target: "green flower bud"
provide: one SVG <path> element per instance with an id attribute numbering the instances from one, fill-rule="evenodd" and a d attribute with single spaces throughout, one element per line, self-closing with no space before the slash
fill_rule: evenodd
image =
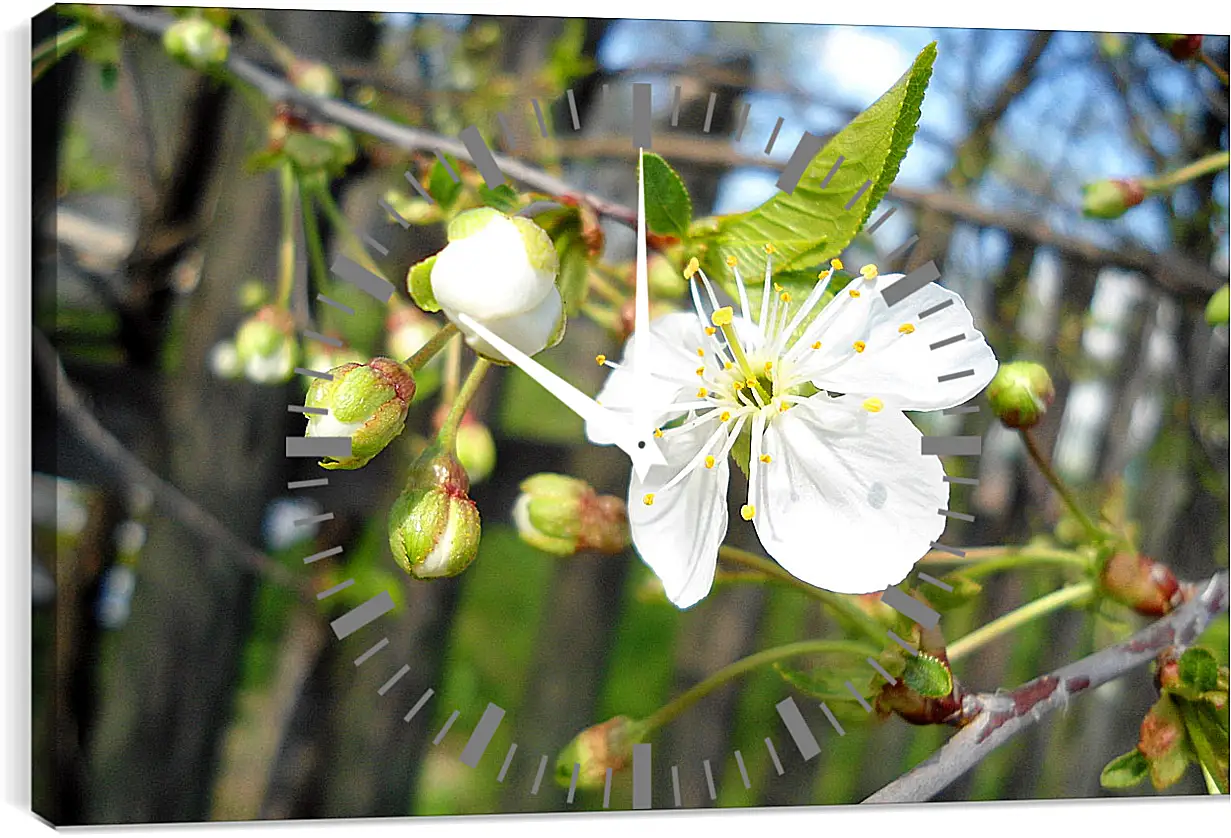
<path id="1" fill-rule="evenodd" d="M 240 306 L 246 311 L 254 311 L 269 303 L 270 299 L 269 289 L 266 283 L 256 280 L 250 280 L 243 283 L 238 290 L 237 296 Z"/>
<path id="2" fill-rule="evenodd" d="M 1159 33 L 1151 36 L 1155 43 L 1177 61 L 1184 61 L 1194 57 L 1201 51 L 1203 36 L 1198 34 Z"/>
<path id="3" fill-rule="evenodd" d="M 327 415 L 309 415 L 305 437 L 350 437 L 352 444 L 351 457 L 339 460 L 330 459 L 319 462 L 322 467 L 330 469 L 357 469 L 365 465 L 402 432 L 409 406 L 415 392 L 415 381 L 409 369 L 399 362 L 379 356 L 366 364 L 345 364 L 331 370 L 332 380 L 314 379 L 309 388 L 305 403 L 307 407 L 327 409 Z"/>
<path id="4" fill-rule="evenodd" d="M 230 38 L 227 33 L 204 18 L 186 18 L 173 23 L 164 34 L 163 41 L 164 47 L 170 56 L 179 62 L 194 69 L 204 71 L 220 67 L 227 59 L 230 47 Z"/>
<path id="5" fill-rule="evenodd" d="M 336 97 L 340 91 L 341 87 L 336 75 L 327 65 L 303 60 L 298 60 L 291 66 L 288 74 L 291 82 L 298 90 L 312 95 L 326 97 Z"/>
<path id="6" fill-rule="evenodd" d="M 411 467 L 406 487 L 391 509 L 389 525 L 390 546 L 397 562 L 405 571 L 416 578 L 425 579 L 455 576 L 465 570 L 477 556 L 481 532 L 479 511 L 468 495 L 469 481 L 464 469 L 454 456 L 433 445 L 423 452 Z"/>
<path id="7" fill-rule="evenodd" d="M 1142 203 L 1147 195 L 1145 189 L 1139 181 L 1131 179 L 1109 179 L 1086 184 L 1083 188 L 1083 213 L 1087 218 L 1112 219 L 1119 218 L 1129 209 Z"/>
<path id="8" fill-rule="evenodd" d="M 1168 567 L 1147 557 L 1131 553 L 1123 552 L 1114 554 L 1103 565 L 1099 575 L 1099 585 L 1104 593 L 1141 614 L 1156 617 L 1165 615 L 1180 603 L 1182 596 L 1179 583 L 1174 574 Z"/>
<path id="9" fill-rule="evenodd" d="M 294 324 L 290 313 L 273 304 L 259 310 L 242 323 L 236 334 L 235 347 L 243 376 L 256 383 L 269 384 L 285 382 L 292 377 L 299 350 L 295 335 Z"/>
<path id="10" fill-rule="evenodd" d="M 457 430 L 456 443 L 456 453 L 472 484 L 480 483 L 487 479 L 494 469 L 496 460 L 496 447 L 494 439 L 488 427 L 475 419 L 468 413 L 464 416 Z"/>
<path id="11" fill-rule="evenodd" d="M 993 410 L 1002 423 L 1011 428 L 1028 429 L 1039 423 L 1054 400 L 1055 393 L 1053 384 L 1047 371 L 1043 366 L 1032 362 L 1015 362 L 1001 365 L 987 390 L 988 399 Z"/>
<path id="12" fill-rule="evenodd" d="M 622 552 L 629 544 L 629 526 L 624 501 L 617 497 L 600 495 L 584 481 L 563 475 L 543 473 L 527 479 L 521 485 L 521 493 L 513 507 L 513 518 L 522 540 L 547 552 L 563 556 L 571 555 L 579 550 L 590 550 L 611 554 Z"/>
<path id="13" fill-rule="evenodd" d="M 595 789 L 604 787 L 607 768 L 618 771 L 631 764 L 633 746 L 641 742 L 646 732 L 645 723 L 625 716 L 617 716 L 607 721 L 583 730 L 561 751 L 556 761 L 555 776 L 558 784 L 565 787 L 571 784 L 575 764 L 579 766 L 577 786 L 583 789 Z"/>
<path id="14" fill-rule="evenodd" d="M 1208 324 L 1212 326 L 1225 325 L 1229 320 L 1229 307 L 1231 307 L 1231 292 L 1228 285 L 1224 284 L 1221 288 L 1216 291 L 1208 302 L 1205 311 L 1205 317 Z"/>

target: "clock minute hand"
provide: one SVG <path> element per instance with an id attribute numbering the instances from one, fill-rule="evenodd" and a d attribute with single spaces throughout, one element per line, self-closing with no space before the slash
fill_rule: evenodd
<path id="1" fill-rule="evenodd" d="M 651 336 L 649 326 L 648 259 L 647 255 L 644 165 L 644 149 L 640 147 L 638 162 L 638 197 L 636 243 L 634 322 L 633 333 L 634 337 L 631 354 L 631 373 L 643 381 L 649 377 Z M 640 408 L 634 416 L 638 425 L 644 427 L 652 423 L 653 418 L 651 410 Z"/>
<path id="2" fill-rule="evenodd" d="M 609 431 L 615 439 L 615 444 L 628 455 L 638 476 L 643 478 L 653 466 L 667 463 L 648 428 L 636 426 L 603 406 L 465 313 L 457 313 L 458 321 L 496 349 L 587 423 L 592 423 Z"/>

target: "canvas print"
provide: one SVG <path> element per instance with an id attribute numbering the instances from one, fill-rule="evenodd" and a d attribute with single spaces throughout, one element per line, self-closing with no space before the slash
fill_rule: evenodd
<path id="1" fill-rule="evenodd" d="M 33 787 L 35 812 L 55 825 L 586 812 L 1228 794 L 1228 36 L 791 24 L 747 22 L 57 4 L 33 21 Z"/>

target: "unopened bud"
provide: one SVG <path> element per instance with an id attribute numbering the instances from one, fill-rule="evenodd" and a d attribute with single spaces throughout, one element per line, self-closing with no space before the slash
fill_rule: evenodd
<path id="1" fill-rule="evenodd" d="M 210 351 L 208 359 L 208 364 L 213 374 L 221 379 L 235 379 L 241 377 L 243 373 L 243 367 L 234 341 L 224 340 L 215 344 Z"/>
<path id="2" fill-rule="evenodd" d="M 349 437 L 351 441 L 351 456 L 343 459 L 327 459 L 320 462 L 321 467 L 332 469 L 356 469 L 365 465 L 402 432 L 409 406 L 415 392 L 415 381 L 408 368 L 396 361 L 386 358 L 376 358 L 365 364 L 345 364 L 330 370 L 332 379 L 314 379 L 309 388 L 305 403 L 307 407 L 327 410 L 327 414 L 309 414 L 305 437 Z"/>
<path id="3" fill-rule="evenodd" d="M 406 487 L 391 509 L 389 525 L 390 546 L 397 563 L 410 575 L 422 579 L 454 576 L 465 570 L 477 556 L 481 531 L 479 510 L 468 496 L 469 480 L 463 467 L 454 456 L 434 444 L 422 453 L 411 468 Z"/>
<path id="4" fill-rule="evenodd" d="M 1226 325 L 1229 321 L 1231 304 L 1231 292 L 1228 285 L 1224 284 L 1221 288 L 1217 290 L 1208 302 L 1205 311 L 1205 319 L 1210 326 Z"/>
<path id="5" fill-rule="evenodd" d="M 285 382 L 292 377 L 299 350 L 292 318 L 289 312 L 275 305 L 269 305 L 259 310 L 243 322 L 236 333 L 235 346 L 242 373 L 249 381 L 265 384 Z"/>
<path id="6" fill-rule="evenodd" d="M 1055 390 L 1048 372 L 1042 365 L 1031 362 L 1015 362 L 1001 365 L 987 389 L 988 400 L 993 410 L 1002 423 L 1011 428 L 1026 429 L 1033 427 L 1039 423 L 1054 400 Z"/>
<path id="7" fill-rule="evenodd" d="M 571 786 L 575 765 L 577 769 L 577 787 L 584 789 L 594 789 L 603 787 L 606 781 L 606 771 L 610 768 L 614 773 L 631 764 L 633 745 L 640 743 L 646 732 L 644 723 L 625 716 L 617 716 L 607 721 L 583 730 L 561 751 L 557 759 L 555 775 L 558 785 Z"/>
<path id="8" fill-rule="evenodd" d="M 1151 36 L 1155 43 L 1177 61 L 1184 61 L 1194 57 L 1201 51 L 1203 36 L 1198 34 L 1159 33 Z"/>
<path id="9" fill-rule="evenodd" d="M 177 61 L 194 69 L 203 71 L 217 68 L 225 62 L 229 54 L 230 38 L 227 33 L 204 18 L 188 18 L 174 22 L 164 33 L 163 44 L 169 55 Z"/>
<path id="10" fill-rule="evenodd" d="M 303 92 L 313 95 L 325 97 L 336 97 L 340 90 L 340 85 L 335 73 L 326 65 L 304 60 L 297 60 L 289 69 L 289 79 L 296 88 Z"/>
<path id="11" fill-rule="evenodd" d="M 252 280 L 242 283 L 238 290 L 237 297 L 241 308 L 246 311 L 255 311 L 270 302 L 270 294 L 267 284 L 258 280 Z"/>
<path id="12" fill-rule="evenodd" d="M 1182 594 L 1178 580 L 1168 567 L 1147 557 L 1133 553 L 1124 552 L 1114 554 L 1104 564 L 1100 573 L 1099 584 L 1107 595 L 1146 616 L 1162 616 L 1173 610 L 1181 602 Z"/>
<path id="13" fill-rule="evenodd" d="M 1083 188 L 1082 206 L 1084 215 L 1089 218 L 1110 219 L 1119 218 L 1129 209 L 1142 203 L 1147 195 L 1145 188 L 1140 182 L 1134 179 L 1109 179 L 1086 184 Z"/>
<path id="14" fill-rule="evenodd" d="M 622 552 L 629 543 L 629 526 L 624 501 L 614 496 L 600 495 L 584 481 L 564 475 L 546 473 L 533 476 L 521 484 L 521 492 L 513 508 L 513 517 L 521 539 L 547 552 L 565 557 L 582 549 L 611 554 Z"/>
<path id="15" fill-rule="evenodd" d="M 481 483 L 490 476 L 495 466 L 497 453 L 494 438 L 487 426 L 467 412 L 458 426 L 456 438 L 456 450 L 458 459 L 462 464 L 472 484 Z"/>

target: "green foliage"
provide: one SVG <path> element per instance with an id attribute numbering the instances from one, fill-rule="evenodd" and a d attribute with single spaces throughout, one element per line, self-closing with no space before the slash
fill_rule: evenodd
<path id="1" fill-rule="evenodd" d="M 811 162 L 792 194 L 780 193 L 749 212 L 693 223 L 690 233 L 701 254 L 702 265 L 714 276 L 727 276 L 726 259 L 733 256 L 744 278 L 756 282 L 763 274 L 766 244 L 775 247 L 774 271 L 811 269 L 841 252 L 853 238 L 888 189 L 913 138 L 922 100 L 936 55 L 934 43 L 920 52 L 911 69 L 887 92 L 831 139 Z M 845 160 L 824 189 L 820 186 L 840 155 Z M 848 210 L 845 206 L 868 180 L 872 184 Z"/>
<path id="2" fill-rule="evenodd" d="M 982 587 L 976 580 L 966 577 L 956 571 L 945 576 L 942 580 L 951 587 L 953 591 L 947 591 L 935 586 L 928 586 L 924 592 L 925 597 L 932 607 L 942 612 L 950 611 L 960 607 L 974 600 L 982 592 Z"/>
<path id="3" fill-rule="evenodd" d="M 953 688 L 952 676 L 947 665 L 939 659 L 924 653 L 908 658 L 903 673 L 903 680 L 908 687 L 923 696 L 931 698 L 941 698 L 949 695 Z"/>
<path id="4" fill-rule="evenodd" d="M 686 235 L 691 222 L 693 209 L 691 199 L 681 178 L 663 158 L 656 154 L 645 152 L 642 165 L 645 184 L 646 227 L 656 234 L 682 237 Z"/>
<path id="5" fill-rule="evenodd" d="M 565 21 L 562 34 L 553 42 L 549 52 L 544 72 L 546 86 L 552 90 L 561 90 L 570 87 L 574 81 L 591 72 L 594 67 L 594 61 L 585 54 L 585 21 L 574 18 Z"/>
<path id="6" fill-rule="evenodd" d="M 1185 651 L 1179 660 L 1178 673 L 1182 684 L 1193 693 L 1199 695 L 1217 688 L 1219 676 L 1219 668 L 1218 663 L 1213 654 L 1207 649 L 1195 647 Z"/>
<path id="7" fill-rule="evenodd" d="M 1103 787 L 1109 789 L 1123 789 L 1132 787 L 1137 785 L 1147 777 L 1149 772 L 1149 763 L 1139 750 L 1135 749 L 1111 760 L 1102 770 L 1100 777 L 1100 782 Z"/>
<path id="8" fill-rule="evenodd" d="M 521 205 L 520 195 L 509 184 L 505 183 L 493 189 L 483 185 L 478 188 L 478 195 L 484 206 L 491 207 L 507 214 L 511 214 L 517 211 Z"/>
<path id="9" fill-rule="evenodd" d="M 463 185 L 460 179 L 455 181 L 441 162 L 437 160 L 430 171 L 427 191 L 437 202 L 442 210 L 449 211 L 462 193 Z M 450 161 L 451 166 L 457 171 L 457 165 L 456 161 Z"/>
<path id="10" fill-rule="evenodd" d="M 577 313 L 586 300 L 588 290 L 589 260 L 587 249 L 578 232 L 570 231 L 560 235 L 554 242 L 559 260 L 559 271 L 557 279 L 557 286 L 562 298 L 565 313 L 570 316 Z"/>

